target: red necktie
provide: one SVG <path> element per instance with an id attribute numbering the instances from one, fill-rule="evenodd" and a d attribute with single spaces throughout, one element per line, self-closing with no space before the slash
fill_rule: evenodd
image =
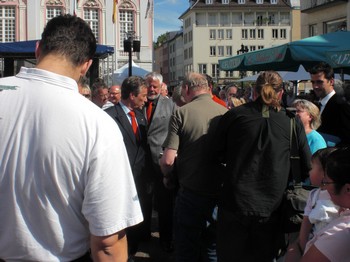
<path id="1" fill-rule="evenodd" d="M 150 122 L 150 121 L 152 114 L 153 103 L 151 100 L 148 105 L 146 113 L 147 115 L 147 120 L 149 124 Z"/>
<path id="2" fill-rule="evenodd" d="M 137 140 L 139 139 L 138 128 L 136 120 L 135 113 L 134 111 L 131 111 L 128 113 L 131 117 L 131 123 L 134 134 Z"/>

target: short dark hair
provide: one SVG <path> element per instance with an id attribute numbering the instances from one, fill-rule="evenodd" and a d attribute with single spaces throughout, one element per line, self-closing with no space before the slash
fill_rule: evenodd
<path id="1" fill-rule="evenodd" d="M 214 86 L 214 83 L 212 77 L 207 74 L 204 74 L 204 75 L 206 78 L 208 82 L 208 86 L 211 88 L 215 87 Z"/>
<path id="2" fill-rule="evenodd" d="M 334 184 L 335 194 L 339 194 L 342 188 L 345 184 L 350 184 L 350 161 L 349 163 L 350 155 L 350 148 L 348 147 L 342 147 L 332 152 L 329 156 L 327 160 L 326 167 L 326 172 L 327 176 L 333 180 Z"/>
<path id="3" fill-rule="evenodd" d="M 320 73 L 324 73 L 325 78 L 328 80 L 330 80 L 334 78 L 334 71 L 332 67 L 328 64 L 324 62 L 320 62 L 320 63 L 312 67 L 309 71 L 310 74 L 312 75 Z"/>
<path id="4" fill-rule="evenodd" d="M 135 95 L 133 96 L 138 96 L 141 90 L 141 88 L 142 86 L 147 87 L 146 85 L 146 81 L 141 77 L 137 76 L 130 76 L 123 81 L 121 87 L 121 98 L 125 100 L 128 99 L 131 93 Z"/>
<path id="5" fill-rule="evenodd" d="M 55 17 L 48 22 L 42 34 L 39 46 L 41 56 L 45 56 L 51 53 L 61 55 L 68 59 L 75 67 L 93 58 L 96 50 L 96 39 L 89 26 L 85 21 L 78 17 L 66 14 L 68 15 L 62 15 Z"/>

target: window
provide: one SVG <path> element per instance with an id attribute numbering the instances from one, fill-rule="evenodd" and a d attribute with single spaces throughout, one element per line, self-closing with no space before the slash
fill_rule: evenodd
<path id="1" fill-rule="evenodd" d="M 218 39 L 224 39 L 224 30 L 223 29 L 219 29 L 218 32 Z"/>
<path id="2" fill-rule="evenodd" d="M 134 14 L 132 10 L 120 10 L 119 15 L 120 34 L 120 46 L 122 47 L 124 46 L 123 41 L 128 38 L 128 33 L 133 33 L 134 31 Z"/>
<path id="3" fill-rule="evenodd" d="M 222 0 L 222 4 L 229 4 L 229 0 Z"/>
<path id="4" fill-rule="evenodd" d="M 264 39 L 264 29 L 258 29 L 257 31 L 258 35 L 258 39 Z"/>
<path id="5" fill-rule="evenodd" d="M 16 40 L 15 37 L 16 28 L 15 27 L 15 7 L 6 6 L 2 6 L 1 8 L 0 6 L 0 42 L 12 42 Z"/>
<path id="6" fill-rule="evenodd" d="M 243 20 L 243 17 L 241 12 L 236 12 L 232 13 L 232 23 L 235 25 L 241 25 Z"/>
<path id="7" fill-rule="evenodd" d="M 256 37 L 256 33 L 255 29 L 250 29 L 249 31 L 249 35 L 250 39 L 255 39 Z"/>
<path id="8" fill-rule="evenodd" d="M 238 4 L 245 4 L 245 0 L 238 0 Z"/>
<path id="9" fill-rule="evenodd" d="M 225 77 L 233 77 L 234 74 L 233 71 L 226 71 L 225 73 Z"/>
<path id="10" fill-rule="evenodd" d="M 256 0 L 256 4 L 263 4 L 265 2 L 262 0 Z"/>
<path id="11" fill-rule="evenodd" d="M 204 13 L 196 13 L 196 25 L 198 26 L 202 26 L 206 25 L 206 14 Z"/>
<path id="12" fill-rule="evenodd" d="M 278 29 L 272 29 L 272 39 L 278 39 Z"/>
<path id="13" fill-rule="evenodd" d="M 207 72 L 207 64 L 198 64 L 198 72 L 202 74 L 206 74 Z"/>
<path id="14" fill-rule="evenodd" d="M 249 51 L 255 51 L 256 50 L 256 46 L 249 46 Z"/>
<path id="15" fill-rule="evenodd" d="M 216 56 L 216 46 L 210 46 L 210 56 Z"/>
<path id="16" fill-rule="evenodd" d="M 230 14 L 228 13 L 220 13 L 220 25 L 223 26 L 229 26 L 230 24 Z"/>
<path id="17" fill-rule="evenodd" d="M 282 39 L 286 39 L 287 38 L 286 33 L 286 29 L 280 29 L 280 38 Z"/>
<path id="18" fill-rule="evenodd" d="M 277 4 L 278 0 L 271 0 L 271 4 Z"/>
<path id="19" fill-rule="evenodd" d="M 280 24 L 283 25 L 290 25 L 290 14 L 287 12 L 281 12 L 280 15 Z"/>
<path id="20" fill-rule="evenodd" d="M 258 45 L 257 49 L 258 47 L 258 51 L 259 50 L 264 48 L 264 46 L 260 45 Z"/>
<path id="21" fill-rule="evenodd" d="M 244 25 L 254 25 L 255 19 L 255 13 L 251 12 L 248 12 L 244 14 Z"/>
<path id="22" fill-rule="evenodd" d="M 192 47 L 189 47 L 189 58 L 192 58 L 193 56 L 193 51 Z"/>
<path id="23" fill-rule="evenodd" d="M 226 55 L 228 56 L 232 56 L 232 46 L 226 46 Z"/>
<path id="24" fill-rule="evenodd" d="M 213 0 L 206 0 L 206 2 L 205 0 L 206 4 L 213 4 Z"/>
<path id="25" fill-rule="evenodd" d="M 212 64 L 212 70 L 211 74 L 212 72 L 212 77 L 217 77 L 219 74 L 219 69 L 218 71 L 219 65 L 217 64 Z"/>
<path id="26" fill-rule="evenodd" d="M 226 39 L 232 39 L 232 29 L 227 29 L 226 32 Z"/>
<path id="27" fill-rule="evenodd" d="M 224 46 L 218 46 L 218 56 L 224 56 Z"/>
<path id="28" fill-rule="evenodd" d="M 91 29 L 95 36 L 98 43 L 99 39 L 99 16 L 98 9 L 94 8 L 87 8 L 85 9 L 84 10 L 84 20 L 90 25 Z"/>
<path id="29" fill-rule="evenodd" d="M 184 52 L 184 58 L 185 60 L 188 59 L 188 49 L 185 49 Z"/>
<path id="30" fill-rule="evenodd" d="M 209 39 L 213 40 L 216 39 L 216 30 L 215 29 L 211 29 L 209 32 L 210 34 Z"/>
<path id="31" fill-rule="evenodd" d="M 53 6 L 47 6 L 46 9 L 46 23 L 47 23 L 53 18 L 62 14 L 63 7 Z"/>
<path id="32" fill-rule="evenodd" d="M 217 26 L 217 13 L 209 13 L 208 16 L 208 25 L 213 26 Z"/>
<path id="33" fill-rule="evenodd" d="M 318 35 L 317 25 L 315 24 L 311 25 L 309 27 L 309 36 L 313 36 Z"/>
<path id="34" fill-rule="evenodd" d="M 186 32 L 184 35 L 184 43 L 185 45 L 188 41 L 188 37 Z"/>
<path id="35" fill-rule="evenodd" d="M 246 29 L 242 29 L 241 34 L 241 38 L 243 39 L 247 39 L 248 37 L 248 30 Z"/>
<path id="36" fill-rule="evenodd" d="M 262 26 L 263 24 L 263 16 L 261 15 L 257 15 L 256 20 L 256 25 L 258 26 Z"/>
<path id="37" fill-rule="evenodd" d="M 193 37 L 192 36 L 192 31 L 188 32 L 188 41 L 191 42 L 192 42 Z"/>
<path id="38" fill-rule="evenodd" d="M 279 15 L 275 12 L 269 12 L 268 15 L 268 19 L 269 25 L 276 25 L 277 23 L 276 19 L 278 16 Z"/>

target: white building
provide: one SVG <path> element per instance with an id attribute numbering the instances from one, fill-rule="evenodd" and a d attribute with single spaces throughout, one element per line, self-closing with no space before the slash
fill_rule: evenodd
<path id="1" fill-rule="evenodd" d="M 300 11 L 297 5 L 293 7 L 289 1 L 273 0 L 199 0 L 197 1 L 190 1 L 190 7 L 179 17 L 183 22 L 183 47 L 184 73 L 191 71 L 196 71 L 202 73 L 206 73 L 211 76 L 218 82 L 232 81 L 235 78 L 239 78 L 239 72 L 220 72 L 218 68 L 218 60 L 236 55 L 239 52 L 251 51 L 282 44 L 295 40 L 300 39 Z M 176 79 L 170 79 L 171 82 Z M 173 71 L 170 67 L 169 71 Z"/>
<path id="2" fill-rule="evenodd" d="M 89 23 L 96 37 L 99 44 L 106 45 L 114 47 L 115 52 L 113 56 L 100 65 L 100 77 L 112 72 L 123 65 L 128 62 L 128 53 L 124 51 L 124 40 L 131 34 L 137 39 L 141 40 L 141 51 L 137 53 L 133 53 L 132 59 L 143 68 L 149 71 L 152 71 L 153 41 L 153 0 L 63 0 L 0 0 L 0 42 L 8 42 L 32 40 L 40 39 L 41 34 L 47 22 L 52 18 L 60 14 L 68 13 L 77 15 Z M 112 20 L 114 6 L 114 2 L 117 3 L 116 8 L 116 17 L 114 24 Z"/>

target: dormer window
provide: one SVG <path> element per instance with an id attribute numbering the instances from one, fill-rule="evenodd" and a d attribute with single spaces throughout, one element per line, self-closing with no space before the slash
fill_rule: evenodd
<path id="1" fill-rule="evenodd" d="M 245 0 L 238 0 L 238 4 L 245 4 Z"/>
<path id="2" fill-rule="evenodd" d="M 277 4 L 278 0 L 271 0 L 271 4 Z"/>
<path id="3" fill-rule="evenodd" d="M 206 0 L 206 4 L 213 4 L 213 0 Z"/>
<path id="4" fill-rule="evenodd" d="M 229 4 L 229 0 L 222 0 L 222 4 Z"/>
<path id="5" fill-rule="evenodd" d="M 256 0 L 256 4 L 263 4 L 264 2 L 264 0 Z"/>

